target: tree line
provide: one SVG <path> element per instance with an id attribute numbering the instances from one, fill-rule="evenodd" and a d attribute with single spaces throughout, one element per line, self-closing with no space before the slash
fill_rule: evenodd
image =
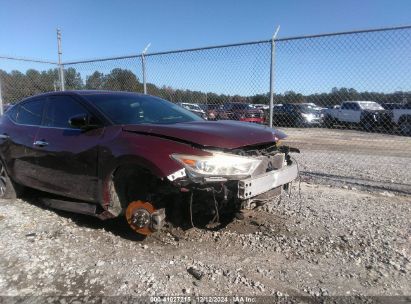
<path id="1" fill-rule="evenodd" d="M 0 80 L 3 103 L 14 103 L 26 97 L 45 92 L 60 90 L 60 86 L 58 69 L 51 69 L 44 71 L 40 71 L 33 69 L 29 69 L 25 73 L 15 70 L 8 72 L 0 70 Z M 288 91 L 282 94 L 276 94 L 274 97 L 274 103 L 278 104 L 283 103 L 295 103 L 310 102 L 315 103 L 321 106 L 331 106 L 339 104 L 345 100 L 371 100 L 379 102 L 398 103 L 411 102 L 411 92 L 402 92 L 400 91 L 391 93 L 371 92 L 359 92 L 352 88 L 338 88 L 334 87 L 329 93 L 319 93 L 306 95 L 292 91 Z M 85 82 L 82 78 L 80 73 L 73 68 L 68 68 L 64 70 L 65 90 L 80 90 L 84 89 L 95 90 L 113 90 L 122 91 L 143 92 L 143 85 L 139 78 L 130 70 L 126 69 L 116 68 L 107 74 L 97 71 L 86 77 Z M 217 93 L 177 89 L 167 86 L 160 87 L 151 83 L 147 83 L 147 93 L 175 102 L 208 103 L 216 103 L 221 104 L 225 102 L 243 102 L 255 104 L 269 104 L 269 93 L 246 96 L 237 95 L 215 94 Z"/>

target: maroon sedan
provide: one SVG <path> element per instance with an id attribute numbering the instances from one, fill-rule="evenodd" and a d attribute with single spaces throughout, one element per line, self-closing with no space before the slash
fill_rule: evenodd
<path id="1" fill-rule="evenodd" d="M 238 103 L 232 102 L 223 104 L 219 110 L 217 115 L 217 119 L 232 120 L 237 120 L 247 122 L 262 124 L 265 122 L 264 113 L 262 110 L 254 108 L 251 104 L 243 103 Z"/>
<path id="2" fill-rule="evenodd" d="M 53 194 L 45 200 L 47 205 L 54 208 L 96 216 L 103 219 L 125 216 L 131 228 L 140 234 L 146 235 L 161 228 L 166 221 L 186 215 L 192 225 L 206 219 L 217 221 L 225 214 L 234 214 L 243 208 L 245 202 L 257 199 L 263 193 L 277 193 L 298 176 L 297 167 L 288 154 L 290 149 L 276 144 L 286 135 L 267 127 L 232 121 L 207 121 L 172 103 L 152 96 L 132 93 L 95 91 L 70 91 L 47 93 L 25 99 L 7 111 L 0 119 L 0 198 L 14 198 L 25 186 Z"/>

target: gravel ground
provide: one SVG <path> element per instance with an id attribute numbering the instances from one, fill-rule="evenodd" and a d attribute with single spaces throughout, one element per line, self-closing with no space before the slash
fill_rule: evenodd
<path id="1" fill-rule="evenodd" d="M 236 220 L 223 228 L 212 230 L 194 228 L 184 231 L 179 228 L 168 227 L 142 241 L 118 220 L 104 222 L 94 218 L 44 208 L 33 195 L 19 200 L 0 200 L 0 296 L 52 295 L 57 296 L 225 295 L 324 296 L 366 295 L 374 296 L 411 295 L 411 216 L 411 174 L 406 165 L 410 163 L 411 138 L 381 134 L 372 134 L 350 130 L 304 129 L 286 129 L 290 136 L 285 142 L 302 150 L 297 157 L 302 175 L 301 192 L 298 191 L 298 182 L 294 184 L 291 195 L 283 193 L 282 197 L 254 210 L 247 210 L 245 220 Z"/>
<path id="2" fill-rule="evenodd" d="M 384 193 L 344 189 L 330 186 L 301 183 L 301 200 L 296 184 L 290 196 L 283 194 L 282 198 L 257 209 L 247 211 L 245 220 L 237 220 L 217 231 L 194 229 L 183 231 L 177 228 L 169 228 L 142 241 L 136 241 L 135 235 L 117 221 L 102 222 L 94 218 L 44 209 L 33 200 L 0 201 L 0 295 L 66 295 L 71 296 L 106 295 L 278 295 L 411 295 L 411 267 L 410 224 L 411 204 L 410 197 Z M 191 267 L 196 270 L 198 279 L 188 272 Z"/>
<path id="3" fill-rule="evenodd" d="M 407 165 L 411 162 L 411 138 L 407 137 L 388 134 L 370 133 L 354 130 L 311 128 L 302 129 L 294 128 L 283 129 L 289 137 L 284 143 L 300 148 L 301 154 L 295 156 L 300 165 L 301 174 L 305 177 L 309 177 L 319 183 L 339 185 L 344 184 L 363 189 L 368 189 L 394 191 L 405 194 L 411 194 L 411 171 Z"/>

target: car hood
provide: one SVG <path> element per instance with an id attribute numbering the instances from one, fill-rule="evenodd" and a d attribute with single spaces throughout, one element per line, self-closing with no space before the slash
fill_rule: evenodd
<path id="1" fill-rule="evenodd" d="M 234 121 L 196 121 L 192 122 L 164 125 L 147 124 L 135 125 L 123 125 L 123 131 L 130 132 L 152 136 L 157 136 L 187 143 L 208 147 L 213 147 L 227 149 L 231 149 L 272 142 L 287 137 L 282 131 L 269 128 L 269 127 Z"/>

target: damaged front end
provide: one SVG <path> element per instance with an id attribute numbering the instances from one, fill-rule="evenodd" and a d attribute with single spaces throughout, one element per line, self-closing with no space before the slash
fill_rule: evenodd
<path id="1" fill-rule="evenodd" d="M 282 146 L 274 143 L 255 145 L 229 150 L 207 149 L 208 155 L 202 156 L 179 154 L 171 154 L 172 158 L 184 167 L 180 170 L 175 172 L 167 177 L 171 183 L 186 195 L 189 207 L 189 215 L 193 226 L 193 218 L 197 220 L 198 225 L 221 222 L 223 217 L 227 220 L 231 219 L 240 211 L 255 201 L 261 203 L 281 194 L 282 189 L 286 189 L 290 183 L 298 177 L 298 167 L 289 154 L 295 152 L 299 153 L 298 149 Z"/>

